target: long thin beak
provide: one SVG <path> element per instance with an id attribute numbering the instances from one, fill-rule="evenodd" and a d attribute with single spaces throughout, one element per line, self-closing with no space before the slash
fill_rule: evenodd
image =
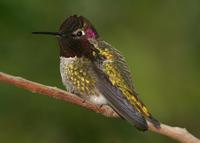
<path id="1" fill-rule="evenodd" d="M 62 34 L 58 32 L 32 32 L 32 34 L 37 34 L 48 35 L 61 36 L 62 36 Z"/>

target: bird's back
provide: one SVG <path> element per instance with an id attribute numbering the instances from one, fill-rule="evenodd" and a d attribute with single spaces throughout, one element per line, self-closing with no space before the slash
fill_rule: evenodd
<path id="1" fill-rule="evenodd" d="M 134 86 L 134 85 L 130 71 L 124 58 L 120 53 L 120 52 L 115 49 L 110 45 L 104 41 L 99 41 L 98 44 L 98 48 L 100 52 L 100 55 L 104 56 L 106 58 L 102 66 L 104 72 L 107 76 L 111 82 L 113 86 L 117 87 L 122 94 L 122 98 L 130 103 L 133 108 L 138 112 L 145 118 L 146 118 L 152 122 L 155 126 L 159 126 L 159 122 L 155 119 L 153 118 L 151 114 L 146 107 L 139 97 Z M 131 106 L 130 105 L 126 105 L 129 106 Z"/>

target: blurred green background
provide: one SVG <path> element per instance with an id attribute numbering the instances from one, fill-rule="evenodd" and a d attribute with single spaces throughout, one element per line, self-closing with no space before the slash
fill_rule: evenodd
<path id="1" fill-rule="evenodd" d="M 92 21 L 102 38 L 109 42 L 123 53 L 132 71 L 138 92 L 151 111 L 160 121 L 168 124 L 187 128 L 191 132 L 195 135 L 200 137 L 200 71 L 200 5 L 200 0 L 175 0 L 161 1 L 155 0 L 151 1 L 145 0 L 141 1 L 125 0 L 121 1 L 101 0 L 97 1 L 93 0 L 73 0 L 75 1 L 63 0 L 0 0 L 0 71 L 19 76 L 48 85 L 64 88 L 61 82 L 59 70 L 59 50 L 56 38 L 48 36 L 31 35 L 31 31 L 57 31 L 61 23 L 69 16 L 74 14 L 83 15 Z M 38 95 L 15 87 L 11 85 L 0 83 L 0 143 L 88 143 L 92 142 L 97 143 L 113 143 L 154 142 L 166 143 L 175 141 L 151 132 L 139 132 L 123 120 L 107 118 L 95 113 L 71 104 L 44 96 Z"/>

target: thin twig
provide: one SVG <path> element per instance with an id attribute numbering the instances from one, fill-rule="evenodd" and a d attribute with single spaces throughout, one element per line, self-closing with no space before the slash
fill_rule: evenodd
<path id="1" fill-rule="evenodd" d="M 100 113 L 105 116 L 110 117 L 120 117 L 108 106 L 99 107 L 82 99 L 75 95 L 67 92 L 58 88 L 44 85 L 34 82 L 27 80 L 23 78 L 10 75 L 0 72 L 0 81 L 14 85 L 20 88 L 22 88 L 32 92 L 47 95 L 47 96 L 66 101 L 80 106 L 85 108 L 97 112 L 95 113 Z M 188 132 L 186 129 L 178 127 L 173 127 L 166 125 L 162 123 L 160 129 L 155 128 L 149 121 L 148 123 L 148 127 L 150 131 L 158 133 L 169 137 L 183 143 L 200 143 L 200 140 Z"/>

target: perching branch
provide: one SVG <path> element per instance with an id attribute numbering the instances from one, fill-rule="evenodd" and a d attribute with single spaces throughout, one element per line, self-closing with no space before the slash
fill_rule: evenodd
<path id="1" fill-rule="evenodd" d="M 119 117 L 111 108 L 107 106 L 99 107 L 82 99 L 75 95 L 67 92 L 58 88 L 44 85 L 34 82 L 24 79 L 20 77 L 13 76 L 0 72 L 0 81 L 7 83 L 12 84 L 20 88 L 22 88 L 32 92 L 35 93 L 43 94 L 48 96 L 51 97 L 75 104 L 85 108 L 97 112 L 95 113 L 100 113 L 105 116 L 110 117 Z M 163 124 L 161 124 L 161 128 L 160 129 L 156 129 L 149 121 L 148 123 L 148 127 L 150 131 L 158 133 L 167 136 L 176 140 L 182 143 L 200 143 L 200 140 L 188 132 L 186 129 L 177 127 L 173 127 Z"/>

